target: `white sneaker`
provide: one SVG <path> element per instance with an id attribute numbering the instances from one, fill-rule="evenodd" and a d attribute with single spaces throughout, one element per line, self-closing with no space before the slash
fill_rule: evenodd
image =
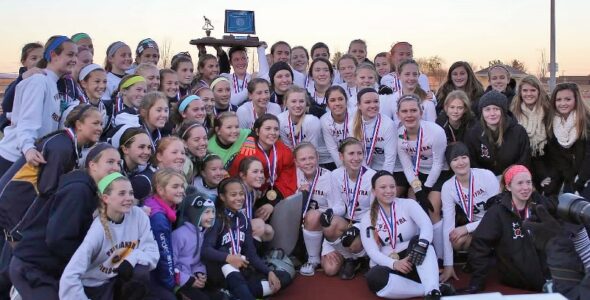
<path id="1" fill-rule="evenodd" d="M 315 274 L 315 270 L 319 264 L 314 262 L 309 262 L 309 261 L 307 262 L 301 266 L 300 271 L 299 271 L 301 275 L 306 276 L 312 276 Z"/>

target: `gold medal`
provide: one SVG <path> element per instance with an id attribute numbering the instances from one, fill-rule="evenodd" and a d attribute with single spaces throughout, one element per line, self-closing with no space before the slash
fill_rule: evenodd
<path id="1" fill-rule="evenodd" d="M 277 199 L 278 194 L 277 193 L 274 189 L 271 189 L 266 192 L 266 197 L 269 201 L 273 201 Z"/>
<path id="2" fill-rule="evenodd" d="M 415 192 L 417 192 L 421 190 L 422 185 L 421 181 L 417 178 L 416 178 L 411 182 L 411 186 Z"/>
<path id="3" fill-rule="evenodd" d="M 399 260 L 400 258 L 399 254 L 397 252 L 393 251 L 390 255 L 389 253 L 389 257 L 395 260 Z"/>

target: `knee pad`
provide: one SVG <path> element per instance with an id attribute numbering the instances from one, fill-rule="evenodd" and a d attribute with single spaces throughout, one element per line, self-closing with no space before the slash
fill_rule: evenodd
<path id="1" fill-rule="evenodd" d="M 383 289 L 387 284 L 389 280 L 389 276 L 390 272 L 388 268 L 383 266 L 375 266 L 368 271 L 365 276 L 366 276 L 367 283 L 369 288 L 372 292 L 376 293 Z"/>

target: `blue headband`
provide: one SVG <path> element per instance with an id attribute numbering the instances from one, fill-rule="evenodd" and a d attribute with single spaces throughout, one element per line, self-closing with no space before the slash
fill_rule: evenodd
<path id="1" fill-rule="evenodd" d="M 44 53 L 44 59 L 48 62 L 50 62 L 51 58 L 50 53 L 54 51 L 61 45 L 65 42 L 70 40 L 68 37 L 64 36 L 57 36 L 45 50 Z"/>
<path id="2" fill-rule="evenodd" d="M 199 97 L 195 95 L 192 95 L 188 96 L 184 99 L 183 99 L 178 108 L 179 112 L 184 112 L 184 111 L 191 102 L 195 100 L 200 100 L 200 97 Z"/>

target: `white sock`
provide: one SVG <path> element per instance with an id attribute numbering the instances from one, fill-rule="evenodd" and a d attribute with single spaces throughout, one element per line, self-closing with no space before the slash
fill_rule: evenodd
<path id="1" fill-rule="evenodd" d="M 303 236 L 305 244 L 306 249 L 308 254 L 308 262 L 319 263 L 320 261 L 320 253 L 323 240 L 323 235 L 322 231 L 311 231 L 303 228 Z"/>
<path id="2" fill-rule="evenodd" d="M 386 286 L 382 289 L 377 292 L 376 295 L 383 298 L 392 299 L 404 299 L 408 298 L 421 297 L 425 295 L 425 291 L 423 286 L 419 283 L 401 276 L 394 274 L 389 274 L 389 278 Z"/>
<path id="3" fill-rule="evenodd" d="M 263 292 L 263 297 L 264 297 L 268 296 L 272 294 L 272 290 L 271 290 L 269 282 L 265 280 L 266 281 L 261 281 L 261 284 Z"/>
<path id="4" fill-rule="evenodd" d="M 421 283 L 421 285 L 424 291 L 424 295 L 435 289 L 438 290 L 439 288 L 439 272 L 438 265 L 435 253 L 433 247 L 428 247 L 426 256 L 423 263 L 421 265 L 416 267 Z"/>
<path id="5" fill-rule="evenodd" d="M 221 269 L 224 276 L 225 277 L 227 277 L 230 273 L 235 272 L 239 272 L 239 270 L 238 269 L 234 267 L 229 264 L 224 264 Z"/>
<path id="6" fill-rule="evenodd" d="M 441 219 L 440 221 L 433 225 L 433 238 L 432 245 L 433 245 L 438 259 L 442 259 L 443 257 L 444 250 L 443 233 L 443 222 Z"/>

